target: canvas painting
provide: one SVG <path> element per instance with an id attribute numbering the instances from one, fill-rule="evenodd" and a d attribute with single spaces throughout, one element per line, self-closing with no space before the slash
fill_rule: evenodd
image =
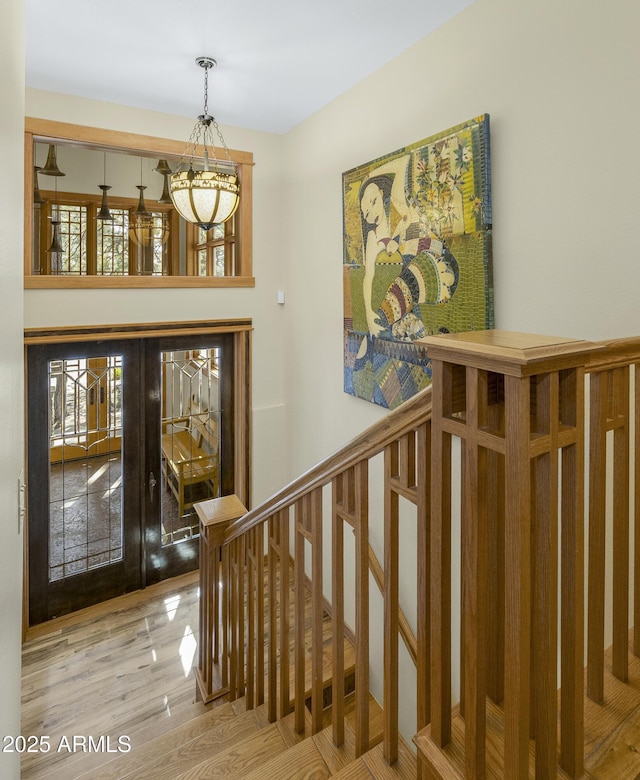
<path id="1" fill-rule="evenodd" d="M 490 187 L 489 115 L 482 116 L 343 173 L 344 297 L 344 392 L 392 409 L 432 383 L 430 361 L 420 338 L 431 334 L 489 329 L 494 324 L 491 237 L 492 221 Z"/>

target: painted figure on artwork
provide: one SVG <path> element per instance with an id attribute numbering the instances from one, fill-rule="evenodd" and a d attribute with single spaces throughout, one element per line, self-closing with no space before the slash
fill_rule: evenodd
<path id="1" fill-rule="evenodd" d="M 359 199 L 361 212 L 364 268 L 363 289 L 366 319 L 370 336 L 409 342 L 428 334 L 420 317 L 419 304 L 441 304 L 450 300 L 456 289 L 458 274 L 457 262 L 444 243 L 429 231 L 408 196 L 412 189 L 409 181 L 410 155 L 405 155 L 388 162 L 373 170 L 361 185 Z M 381 289 L 375 278 L 383 265 L 388 271 L 395 265 L 398 275 Z M 358 357 L 362 357 L 366 351 L 368 339 L 364 339 Z"/>
<path id="2" fill-rule="evenodd" d="M 347 393 L 393 409 L 431 383 L 431 364 L 423 338 L 427 335 L 485 329 L 493 326 L 493 297 L 491 255 L 491 219 L 489 137 L 489 118 L 485 114 L 343 173 L 343 222 L 344 388 Z"/>

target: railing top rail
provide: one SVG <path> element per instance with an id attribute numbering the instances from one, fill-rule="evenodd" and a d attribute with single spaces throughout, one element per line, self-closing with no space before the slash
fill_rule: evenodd
<path id="1" fill-rule="evenodd" d="M 331 482 L 333 478 L 349 468 L 380 453 L 387 445 L 413 430 L 431 418 L 431 388 L 426 388 L 357 436 L 350 442 L 295 479 L 281 490 L 250 511 L 240 519 L 230 524 L 225 535 L 226 543 L 265 521 L 276 512 L 292 505 L 306 494 Z"/>
<path id="2" fill-rule="evenodd" d="M 640 337 L 629 337 L 618 339 L 595 342 L 598 349 L 593 352 L 591 359 L 585 368 L 588 373 L 607 370 L 637 363 L 640 363 Z"/>

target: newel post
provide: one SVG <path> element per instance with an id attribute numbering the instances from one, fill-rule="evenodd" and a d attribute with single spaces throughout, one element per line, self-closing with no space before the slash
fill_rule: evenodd
<path id="1" fill-rule="evenodd" d="M 203 702 L 207 703 L 226 694 L 229 690 L 228 633 L 228 554 L 224 554 L 223 547 L 226 531 L 231 523 L 246 514 L 247 510 L 235 494 L 199 502 L 194 505 L 199 518 L 200 540 L 199 582 L 200 588 L 199 619 L 199 659 L 195 674 L 198 692 Z"/>
<path id="2" fill-rule="evenodd" d="M 583 535 L 584 457 L 584 368 L 595 345 L 582 341 L 499 331 L 446 334 L 424 339 L 433 362 L 431 554 L 431 632 L 433 644 L 430 743 L 422 757 L 429 768 L 429 754 L 450 763 L 451 776 L 483 780 L 488 760 L 498 760 L 486 750 L 488 730 L 495 730 L 496 718 L 487 719 L 488 708 L 499 713 L 500 733 L 494 733 L 490 742 L 501 744 L 503 778 L 529 777 L 531 752 L 535 757 L 535 777 L 556 777 L 557 746 L 557 647 L 561 648 L 561 713 L 560 766 L 572 779 L 583 776 L 583 656 L 584 540 Z M 452 728 L 451 693 L 451 479 L 451 438 L 461 440 L 461 684 L 460 727 Z M 452 751 L 440 752 L 453 738 L 463 740 L 463 764 L 455 766 Z M 560 570 L 561 631 L 558 638 L 558 581 Z"/>

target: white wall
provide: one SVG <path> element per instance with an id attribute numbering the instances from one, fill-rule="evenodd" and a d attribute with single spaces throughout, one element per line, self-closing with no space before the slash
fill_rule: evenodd
<path id="1" fill-rule="evenodd" d="M 12 186 L 2 188 L 0 214 L 0 311 L 2 315 L 2 337 L 0 341 L 0 407 L 2 438 L 0 449 L 0 504 L 3 508 L 0 520 L 0 737 L 20 735 L 20 655 L 22 612 L 22 537 L 18 528 L 18 479 L 23 459 L 23 379 L 22 344 L 22 223 L 23 193 L 22 182 L 24 91 L 24 3 L 16 2 L 0 4 L 0 113 L 0 168 Z M 19 773 L 19 755 L 0 752 L 0 776 L 9 780 L 17 780 Z"/>
<path id="2" fill-rule="evenodd" d="M 452 20 L 297 127 L 286 138 L 288 210 L 287 214 L 293 348 L 290 369 L 292 464 L 298 472 L 325 456 L 385 413 L 373 405 L 345 395 L 342 389 L 342 271 L 341 172 L 486 112 L 490 114 L 493 193 L 496 326 L 503 329 L 597 339 L 640 333 L 640 267 L 636 227 L 640 204 L 640 156 L 636 152 L 640 112 L 638 93 L 640 77 L 640 4 L 619 0 L 603 3 L 597 0 L 478 0 Z M 372 544 L 380 551 L 382 506 L 375 502 L 370 513 L 377 522 Z"/>
<path id="3" fill-rule="evenodd" d="M 253 200 L 253 264 L 256 286 L 250 289 L 83 290 L 25 290 L 25 327 L 115 322 L 119 323 L 152 322 L 243 317 L 252 317 L 255 330 L 253 337 L 254 502 L 262 500 L 282 485 L 289 471 L 288 448 L 273 445 L 287 438 L 287 420 L 284 404 L 284 375 L 287 356 L 282 347 L 286 332 L 287 308 L 277 304 L 277 291 L 283 287 L 286 275 L 284 254 L 281 249 L 282 213 L 274 207 L 282 194 L 281 157 L 282 138 L 275 135 L 224 126 L 223 133 L 229 147 L 253 152 L 255 162 Z M 26 114 L 30 116 L 181 140 L 188 138 L 195 119 L 172 116 L 35 90 L 27 90 Z M 47 177 L 41 177 L 40 187 L 44 185 Z M 66 150 L 60 150 L 61 160 Z"/>
<path id="4" fill-rule="evenodd" d="M 342 393 L 341 172 L 484 112 L 491 114 L 496 327 L 594 339 L 634 334 L 640 330 L 636 293 L 640 279 L 635 221 L 640 210 L 640 157 L 634 150 L 640 118 L 638 95 L 640 64 L 640 5 L 622 0 L 602 4 L 594 0 L 535 0 L 525 3 L 508 0 L 477 0 L 471 7 L 299 126 L 286 137 L 290 278 L 295 363 L 291 372 L 292 420 L 301 420 L 307 409 L 323 409 L 294 440 L 294 465 L 307 466 L 381 415 L 376 407 Z"/>

